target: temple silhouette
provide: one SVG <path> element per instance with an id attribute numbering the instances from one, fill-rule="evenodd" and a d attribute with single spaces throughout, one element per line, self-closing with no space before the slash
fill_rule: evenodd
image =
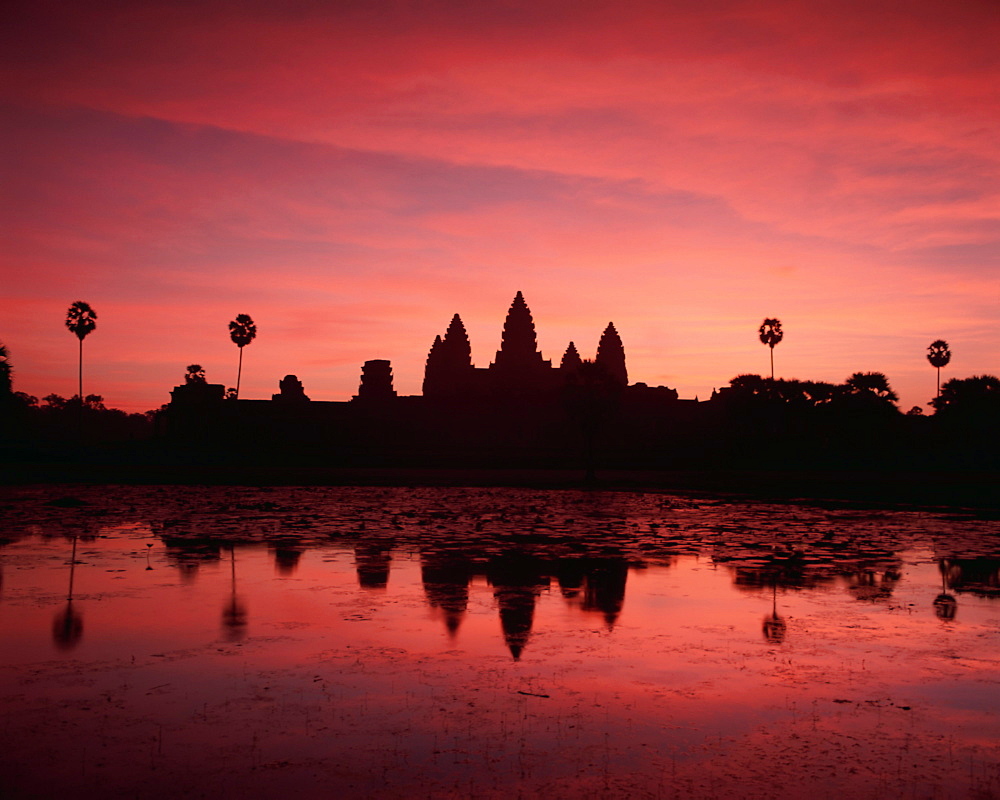
<path id="1" fill-rule="evenodd" d="M 184 383 L 174 388 L 166 412 L 157 418 L 163 455 L 182 464 L 403 468 L 582 469 L 588 482 L 596 478 L 596 470 L 745 470 L 751 485 L 762 463 L 786 473 L 814 469 L 995 469 L 1000 446 L 994 400 L 965 404 L 963 414 L 946 409 L 932 416 L 900 413 L 889 390 L 882 393 L 849 380 L 842 385 L 742 374 L 704 399 L 681 399 L 672 387 L 630 383 L 624 343 L 612 321 L 602 329 L 593 358 L 586 358 L 575 342 L 568 342 L 558 363 L 539 352 L 533 313 L 519 290 L 506 313 L 494 358 L 485 366 L 474 365 L 468 331 L 457 312 L 429 345 L 420 395 L 399 395 L 394 387 L 392 362 L 379 358 L 362 364 L 358 392 L 350 401 L 313 400 L 297 375 L 284 375 L 270 400 L 235 399 L 222 384 L 208 384 L 201 370 L 189 370 Z M 815 489 L 795 487 L 786 477 L 782 490 L 793 495 Z M 857 491 L 885 497 L 885 483 Z M 915 493 L 902 483 L 894 492 L 902 497 Z"/>
<path id="2" fill-rule="evenodd" d="M 538 397 L 553 393 L 578 380 L 584 363 L 574 342 L 570 341 L 559 365 L 554 367 L 551 360 L 546 360 L 538 349 L 534 321 L 522 293 L 518 291 L 507 314 L 503 327 L 500 349 L 496 353 L 495 360 L 486 368 L 477 368 L 472 363 L 470 342 L 460 315 L 454 315 L 444 335 L 435 338 L 427 358 L 422 396 L 433 399 L 481 400 L 485 398 Z M 600 338 L 594 365 L 605 374 L 606 379 L 623 388 L 628 385 L 624 346 L 613 324 L 609 323 Z"/>
<path id="3" fill-rule="evenodd" d="M 311 400 L 298 375 L 285 375 L 270 401 L 227 398 L 225 387 L 195 375 L 173 389 L 165 421 L 169 437 L 195 449 L 201 445 L 230 453 L 243 450 L 311 457 L 324 463 L 365 464 L 475 464 L 485 466 L 551 465 L 592 460 L 596 448 L 607 450 L 609 431 L 622 443 L 642 441 L 656 426 L 697 411 L 698 401 L 679 400 L 675 389 L 629 383 L 624 344 L 613 322 L 604 326 L 593 359 L 583 358 L 575 342 L 569 341 L 558 364 L 544 357 L 538 347 L 534 318 L 522 293 L 518 290 L 506 314 L 494 360 L 484 367 L 473 364 L 471 343 L 460 314 L 454 314 L 444 332 L 435 337 L 427 354 L 421 395 L 400 396 L 394 388 L 391 361 L 373 358 L 362 365 L 358 393 L 348 402 Z M 674 410 L 666 417 L 662 412 L 666 406 Z"/>

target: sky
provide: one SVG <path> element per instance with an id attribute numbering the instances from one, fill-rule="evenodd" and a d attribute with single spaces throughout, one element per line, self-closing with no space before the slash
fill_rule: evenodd
<path id="1" fill-rule="evenodd" d="M 584 357 L 593 357 L 601 331 L 612 320 L 624 341 L 631 381 L 676 388 L 682 397 L 704 399 L 739 373 L 770 374 L 769 353 L 756 334 L 764 317 L 779 317 L 786 335 L 774 352 L 776 377 L 841 382 L 855 371 L 884 371 L 905 409 L 929 402 L 936 388 L 926 346 L 942 337 L 954 355 L 942 378 L 1000 373 L 1000 4 L 994 0 L 830 0 L 386 2 L 50 2 L 17 3 L 0 36 L 1 171 L 0 340 L 9 349 L 16 389 L 38 396 L 76 393 L 78 342 L 62 322 L 72 301 L 88 301 L 98 314 L 97 327 L 84 343 L 84 391 L 130 412 L 160 407 L 191 363 L 202 364 L 210 382 L 235 386 L 238 354 L 226 327 L 238 313 L 252 316 L 259 336 L 244 352 L 241 398 L 269 398 L 285 374 L 296 374 L 313 400 L 346 400 L 356 393 L 364 360 L 391 359 L 398 393 L 419 394 L 428 348 L 456 312 L 467 325 L 477 367 L 493 360 L 507 308 L 521 289 L 534 315 L 540 350 L 557 363 L 571 339 Z"/>

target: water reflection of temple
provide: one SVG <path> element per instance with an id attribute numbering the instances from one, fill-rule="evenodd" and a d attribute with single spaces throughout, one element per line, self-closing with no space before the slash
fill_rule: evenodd
<path id="1" fill-rule="evenodd" d="M 217 563 L 221 561 L 223 543 L 218 540 L 174 537 L 160 534 L 160 538 L 165 548 L 165 555 L 168 563 L 177 569 L 183 582 L 193 582 L 197 577 L 201 565 Z"/>
<path id="2" fill-rule="evenodd" d="M 538 598 L 556 588 L 566 606 L 599 618 L 608 631 L 616 625 L 623 608 L 629 569 L 645 567 L 644 562 L 611 546 L 582 555 L 554 555 L 552 546 L 528 543 L 522 538 L 492 551 L 448 544 L 419 547 L 420 577 L 427 605 L 442 621 L 448 636 L 455 637 L 469 609 L 471 588 L 476 581 L 490 587 L 505 644 L 515 660 L 521 657 L 535 629 Z M 828 553 L 815 548 L 807 551 L 758 546 L 758 554 L 721 546 L 712 555 L 712 562 L 729 570 L 734 589 L 767 595 L 772 609 L 764 621 L 764 639 L 779 645 L 786 635 L 779 594 L 839 584 L 855 599 L 866 602 L 889 602 L 902 575 L 902 563 L 895 552 L 877 550 Z M 220 540 L 166 536 L 160 533 L 168 562 L 177 569 L 186 583 L 194 578 L 201 564 L 225 562 L 232 585 L 222 617 L 227 637 L 237 639 L 245 633 L 247 616 L 245 602 L 236 594 L 236 558 L 231 544 Z M 940 558 L 941 588 L 933 610 L 943 620 L 954 620 L 958 595 L 968 593 L 987 598 L 1000 598 L 1000 559 L 982 558 Z M 386 590 L 396 545 L 393 538 L 376 538 L 351 543 L 358 584 L 364 590 Z M 291 576 L 296 570 L 307 546 L 293 536 L 270 536 L 258 546 L 267 548 L 279 576 Z M 79 638 L 78 614 L 63 613 L 53 634 L 67 644 Z M 657 555 L 653 563 L 670 564 L 670 555 Z"/>
<path id="3" fill-rule="evenodd" d="M 388 583 L 391 559 L 391 546 L 387 544 L 359 543 L 354 546 L 355 562 L 359 584 L 362 588 L 384 590 Z"/>
<path id="4" fill-rule="evenodd" d="M 283 577 L 291 577 L 297 569 L 304 549 L 293 540 L 277 539 L 267 543 L 273 559 L 276 573 Z"/>
<path id="5" fill-rule="evenodd" d="M 600 614 L 609 630 L 613 627 L 623 607 L 629 563 L 624 557 L 582 558 L 553 558 L 515 550 L 481 560 L 464 557 L 451 551 L 424 550 L 421 554 L 421 572 L 428 605 L 442 613 L 447 630 L 451 636 L 457 631 L 467 610 L 470 584 L 477 577 L 484 577 L 493 592 L 506 645 L 514 658 L 519 659 L 531 636 L 537 601 L 541 593 L 549 591 L 554 580 L 566 602 L 584 612 Z"/>
<path id="6" fill-rule="evenodd" d="M 475 568 L 470 560 L 449 553 L 433 554 L 424 552 L 421 556 L 421 574 L 425 595 L 429 606 L 440 611 L 443 615 L 446 628 L 451 637 L 455 635 L 467 610 L 469 595 L 469 585 L 475 573 Z"/>

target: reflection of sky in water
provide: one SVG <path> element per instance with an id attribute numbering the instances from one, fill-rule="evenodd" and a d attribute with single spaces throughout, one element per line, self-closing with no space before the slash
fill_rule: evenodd
<path id="1" fill-rule="evenodd" d="M 585 506 L 541 504 L 464 519 L 444 502 L 416 513 L 390 490 L 359 531 L 356 493 L 340 496 L 341 520 L 328 507 L 281 517 L 279 494 L 265 508 L 244 490 L 205 490 L 214 510 L 152 520 L 104 519 L 78 540 L 72 602 L 68 601 L 72 526 L 56 516 L 24 525 L 2 550 L 0 693 L 8 710 L 0 765 L 21 790 L 47 794 L 84 784 L 165 797 L 175 790 L 267 792 L 335 782 L 348 797 L 381 792 L 494 796 L 525 786 L 531 793 L 724 793 L 794 796 L 806 784 L 946 796 L 964 796 L 1000 780 L 1000 648 L 997 562 L 984 547 L 996 523 L 943 521 L 922 514 L 841 512 L 770 508 L 704 507 L 701 533 L 686 535 L 700 510 L 688 501 L 636 496 L 633 515 L 619 514 L 624 498 L 611 497 L 598 526 L 620 533 L 587 538 Z M 932 604 L 945 589 L 958 605 L 954 620 L 941 621 Z M 795 527 L 813 546 L 793 547 L 787 531 Z M 153 772 L 178 782 L 157 788 L 146 783 Z M 490 514 L 516 533 L 504 542 Z M 80 629 L 74 634 L 64 618 L 69 607 Z M 286 523 L 303 521 L 302 536 Z"/>

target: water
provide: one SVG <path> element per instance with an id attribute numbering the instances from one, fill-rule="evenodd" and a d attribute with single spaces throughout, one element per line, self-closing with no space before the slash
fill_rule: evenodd
<path id="1" fill-rule="evenodd" d="M 467 489 L 269 489 L 146 487 L 46 487 L 5 489 L 0 606 L 0 776 L 0 794 L 6 796 L 265 797 L 295 791 L 305 796 L 386 797 L 800 797 L 994 797 L 1000 787 L 1000 523 L 961 515 L 756 504 L 652 494 Z"/>

